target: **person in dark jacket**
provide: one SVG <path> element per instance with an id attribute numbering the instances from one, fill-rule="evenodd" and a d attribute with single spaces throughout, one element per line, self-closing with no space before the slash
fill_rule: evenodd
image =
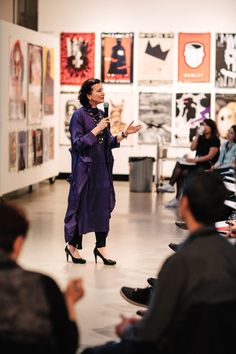
<path id="1" fill-rule="evenodd" d="M 74 279 L 69 282 L 64 295 L 54 280 L 50 277 L 44 274 L 23 269 L 17 262 L 26 238 L 29 227 L 29 222 L 25 214 L 24 210 L 11 203 L 4 202 L 0 204 L 0 301 L 1 305 L 0 318 L 0 346 L 2 354 L 14 354 L 20 352 L 26 354 L 75 354 L 79 345 L 79 334 L 76 322 L 76 317 L 73 304 L 83 296 L 83 288 L 81 279 Z"/>
<path id="2" fill-rule="evenodd" d="M 214 318 L 214 329 L 206 326 L 204 322 L 200 323 L 198 328 L 194 327 L 192 333 L 182 332 L 184 342 L 191 348 L 193 338 L 197 347 L 195 352 L 208 353 L 220 353 L 219 349 L 224 342 L 225 346 L 224 353 L 233 353 L 236 349 L 234 334 L 234 326 L 236 311 L 236 249 L 223 237 L 219 235 L 214 226 L 222 212 L 227 192 L 221 177 L 216 174 L 208 174 L 203 171 L 199 171 L 187 177 L 180 202 L 179 211 L 188 226 L 189 234 L 185 241 L 178 248 L 177 252 L 165 261 L 159 273 L 158 282 L 151 297 L 149 307 L 142 318 L 122 318 L 122 322 L 116 327 L 116 333 L 120 337 L 119 341 L 106 344 L 92 348 L 85 349 L 82 354 L 110 354 L 122 353 L 127 354 L 156 353 L 192 353 L 192 350 L 181 351 L 176 342 L 172 342 L 172 334 L 175 330 L 179 330 L 191 311 L 198 306 L 209 309 L 214 308 L 213 312 L 207 312 L 212 318 L 206 318 L 210 322 Z M 197 350 L 202 346 L 202 335 L 204 339 L 204 346 L 201 351 Z M 197 334 L 197 338 L 194 338 L 194 330 Z M 172 351 L 167 350 L 172 347 Z"/>
<path id="3" fill-rule="evenodd" d="M 72 116 L 70 123 L 71 145 L 72 172 L 69 179 L 70 187 L 68 199 L 68 205 L 64 221 L 65 237 L 66 245 L 65 250 L 67 258 L 70 257 L 74 263 L 84 263 L 87 261 L 81 257 L 78 249 L 82 249 L 82 235 L 95 231 L 96 245 L 94 250 L 95 262 L 99 256 L 106 265 L 115 265 L 116 261 L 109 259 L 106 252 L 106 240 L 109 230 L 109 224 L 112 211 L 115 205 L 115 195 L 112 176 L 112 172 L 114 159 L 112 153 L 112 149 L 120 146 L 120 142 L 131 134 L 138 132 L 142 125 L 133 125 L 132 121 L 124 131 L 115 136 L 111 136 L 109 117 L 104 117 L 105 113 L 96 107 L 104 101 L 104 91 L 99 79 L 88 79 L 83 83 L 78 97 L 82 107 L 75 111 Z"/>

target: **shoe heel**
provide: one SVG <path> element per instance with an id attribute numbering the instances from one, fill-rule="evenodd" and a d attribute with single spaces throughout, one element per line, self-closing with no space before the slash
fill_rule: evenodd
<path id="1" fill-rule="evenodd" d="M 95 259 L 95 263 L 97 263 L 97 254 L 94 254 Z"/>
<path id="2" fill-rule="evenodd" d="M 67 252 L 66 253 L 66 259 L 68 263 L 68 258 L 69 256 Z"/>

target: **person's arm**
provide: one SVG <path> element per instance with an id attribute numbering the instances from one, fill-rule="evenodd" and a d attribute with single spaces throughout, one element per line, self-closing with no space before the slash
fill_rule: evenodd
<path id="1" fill-rule="evenodd" d="M 133 121 L 134 122 L 133 120 L 126 128 L 125 130 L 117 135 L 117 142 L 120 143 L 120 142 L 128 137 L 128 135 L 136 133 L 142 128 L 142 125 L 138 124 L 140 125 L 133 125 Z"/>
<path id="2" fill-rule="evenodd" d="M 72 299 L 66 301 L 63 294 L 54 280 L 47 276 L 42 276 L 42 279 L 46 294 L 47 294 L 51 317 L 51 322 L 53 331 L 53 335 L 56 343 L 57 354 L 74 354 L 78 348 L 79 344 L 79 334 L 76 322 L 75 321 L 75 314 L 73 308 Z"/>
<path id="3" fill-rule="evenodd" d="M 207 161 L 211 161 L 217 153 L 218 153 L 219 149 L 218 147 L 212 147 L 209 149 L 209 153 L 207 155 L 196 157 L 194 160 L 194 162 L 198 163 Z"/>
<path id="4" fill-rule="evenodd" d="M 75 111 L 72 115 L 69 128 L 71 137 L 72 145 L 73 148 L 79 153 L 90 146 L 91 146 L 97 143 L 97 139 L 96 135 L 92 133 L 92 131 L 85 133 L 85 122 L 81 112 L 79 111 Z"/>
<path id="5" fill-rule="evenodd" d="M 180 305 L 186 281 L 186 268 L 181 259 L 176 255 L 169 257 L 163 266 L 158 277 L 158 282 L 151 299 L 149 307 L 143 318 L 139 321 L 126 327 L 121 335 L 122 338 L 127 340 L 147 342 L 155 343 L 159 343 L 164 337 L 181 306 Z"/>
<path id="6" fill-rule="evenodd" d="M 199 140 L 200 135 L 198 134 L 196 134 L 191 143 L 190 148 L 191 151 L 195 151 L 196 150 L 198 146 Z"/>

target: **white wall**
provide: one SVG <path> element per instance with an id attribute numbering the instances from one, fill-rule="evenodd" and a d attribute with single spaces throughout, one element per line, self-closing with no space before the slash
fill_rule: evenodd
<path id="1" fill-rule="evenodd" d="M 76 0 L 39 0 L 39 18 L 38 25 L 39 31 L 52 33 L 59 37 L 60 32 L 96 32 L 95 76 L 100 78 L 100 36 L 101 32 L 123 32 L 130 31 L 135 32 L 135 36 L 140 32 L 173 32 L 177 34 L 179 32 L 212 32 L 214 41 L 214 33 L 219 32 L 236 32 L 235 20 L 236 8 L 236 0 L 200 0 L 191 2 L 188 0 L 171 0 L 167 1 L 153 0 L 145 0 L 141 2 L 134 0 L 92 0 L 88 1 Z M 141 145 L 135 144 L 135 147 L 123 147 L 114 151 L 115 162 L 114 169 L 114 174 L 129 174 L 128 156 L 151 156 L 156 157 L 156 146 L 152 145 Z M 60 172 L 66 172 L 70 171 L 70 157 L 67 149 L 60 147 Z M 136 93 L 141 89 L 137 87 L 136 76 L 137 64 L 134 60 L 134 82 L 129 89 Z M 214 55 L 212 55 L 211 62 L 211 83 L 207 86 L 213 87 L 214 83 Z M 138 99 L 133 110 L 133 118 L 138 119 Z M 181 85 L 176 82 L 168 92 L 176 92 L 177 88 L 181 90 Z M 114 85 L 104 85 L 105 91 L 114 90 Z M 194 85 L 189 85 L 184 84 L 184 90 L 193 89 Z M 204 90 L 207 84 L 197 84 L 199 90 Z M 123 85 L 118 85 L 117 90 L 127 90 L 127 86 L 122 88 Z M 134 59 L 137 51 L 135 37 L 134 42 Z"/>

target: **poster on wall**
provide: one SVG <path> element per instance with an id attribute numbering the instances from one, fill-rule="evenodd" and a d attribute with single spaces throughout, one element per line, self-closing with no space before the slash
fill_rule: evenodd
<path id="1" fill-rule="evenodd" d="M 27 132 L 25 131 L 19 131 L 18 134 L 18 171 L 20 171 L 24 170 L 27 166 Z"/>
<path id="2" fill-rule="evenodd" d="M 49 128 L 45 127 L 47 128 L 43 128 L 43 162 L 47 162 L 49 159 Z"/>
<path id="3" fill-rule="evenodd" d="M 110 128 L 112 135 L 116 135 L 125 129 L 126 126 L 132 121 L 133 113 L 133 108 L 134 104 L 133 99 L 133 92 L 110 92 L 106 94 L 106 99 L 109 104 L 109 106 Z M 122 146 L 127 145 L 133 145 L 135 137 L 134 135 L 129 135 L 128 138 L 122 141 Z M 101 109 L 105 109 L 102 106 Z"/>
<path id="4" fill-rule="evenodd" d="M 9 135 L 9 172 L 16 171 L 17 167 L 17 137 L 16 132 L 10 132 Z"/>
<path id="5" fill-rule="evenodd" d="M 226 139 L 227 137 L 228 130 L 229 130 L 231 126 L 236 124 L 236 94 L 226 93 L 228 94 L 221 94 L 217 93 L 215 99 L 215 119 L 219 133 L 221 138 Z"/>
<path id="6" fill-rule="evenodd" d="M 35 133 L 35 129 L 29 129 L 28 132 L 28 168 L 30 168 L 34 166 L 36 166 L 36 148 Z"/>
<path id="7" fill-rule="evenodd" d="M 95 33 L 61 33 L 60 40 L 61 45 L 60 50 L 60 55 L 61 59 L 60 64 L 60 79 L 61 85 L 80 85 L 86 80 L 94 77 L 95 57 Z"/>
<path id="8" fill-rule="evenodd" d="M 71 93 L 62 92 L 60 95 L 60 124 L 59 137 L 59 141 L 60 145 L 69 146 L 71 145 L 69 126 L 71 117 L 74 111 L 81 107 L 81 105 L 78 99 L 78 93 L 76 92 L 69 92 Z"/>
<path id="9" fill-rule="evenodd" d="M 49 130 L 49 157 L 50 161 L 52 159 L 54 159 L 54 127 L 50 127 Z"/>
<path id="10" fill-rule="evenodd" d="M 41 123 L 42 119 L 42 48 L 43 47 L 31 44 L 28 44 L 28 124 L 34 124 Z"/>
<path id="11" fill-rule="evenodd" d="M 217 33 L 216 36 L 216 87 L 221 88 L 236 88 L 236 33 Z"/>
<path id="12" fill-rule="evenodd" d="M 101 33 L 101 46 L 102 44 L 101 53 L 102 53 L 101 60 L 101 78 L 102 82 L 107 83 L 133 83 L 133 45 L 134 33 Z"/>
<path id="13" fill-rule="evenodd" d="M 139 92 L 139 118 L 142 124 L 142 128 L 138 134 L 138 144 L 156 144 L 160 142 L 165 143 L 169 143 L 171 140 L 171 115 L 172 98 L 171 94 L 167 93 L 155 93 Z"/>
<path id="14" fill-rule="evenodd" d="M 26 98 L 27 94 L 26 87 L 27 82 L 26 79 L 26 64 L 27 50 L 26 43 L 21 40 L 16 40 L 10 37 L 9 42 L 10 49 L 9 58 L 9 119 L 14 120 L 21 119 L 21 120 L 26 118 Z"/>
<path id="15" fill-rule="evenodd" d="M 174 119 L 173 126 L 173 142 L 180 144 L 187 144 L 192 141 L 193 137 L 196 135 L 196 131 L 200 124 L 207 118 L 211 118 L 211 95 L 208 93 L 176 93 L 176 115 Z"/>
<path id="16" fill-rule="evenodd" d="M 35 132 L 35 137 L 36 155 L 36 165 L 39 165 L 43 163 L 43 130 L 41 129 L 36 129 Z"/>
<path id="17" fill-rule="evenodd" d="M 211 38 L 210 33 L 179 33 L 178 40 L 178 81 L 183 82 L 210 82 L 210 40 Z"/>
<path id="18" fill-rule="evenodd" d="M 156 86 L 166 84 L 171 84 L 173 81 L 173 60 L 174 34 L 172 33 L 139 33 L 138 44 L 138 85 L 154 85 Z"/>
<path id="19" fill-rule="evenodd" d="M 44 46 L 43 51 L 43 111 L 44 115 L 52 115 L 54 112 L 54 49 L 52 48 L 45 48 Z"/>

